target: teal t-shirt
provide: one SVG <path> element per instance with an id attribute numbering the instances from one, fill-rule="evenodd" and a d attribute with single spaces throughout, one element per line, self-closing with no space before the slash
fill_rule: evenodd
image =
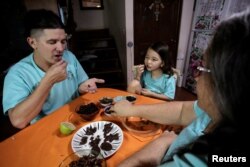
<path id="1" fill-rule="evenodd" d="M 197 118 L 189 125 L 187 127 L 183 129 L 176 139 L 170 146 L 165 155 L 162 161 L 163 162 L 164 162 L 172 158 L 173 156 L 175 161 L 181 160 L 183 158 L 178 157 L 178 155 L 174 155 L 177 151 L 178 153 L 178 149 L 194 141 L 199 137 L 204 134 L 203 132 L 211 121 L 211 119 L 207 114 L 206 112 L 205 112 L 198 106 L 197 101 L 195 101 L 194 105 L 194 109 Z M 200 162 L 199 158 L 196 158 L 192 155 L 193 156 L 190 156 L 191 154 L 186 154 L 187 157 L 184 158 L 186 158 L 188 157 L 194 161 L 194 159 L 197 159 L 197 164 L 198 163 L 200 163 L 199 160 Z M 168 166 L 163 163 L 163 164 L 160 166 Z M 186 162 L 187 161 L 183 161 L 182 163 Z M 168 164 L 168 163 L 169 162 L 165 163 Z"/>
<path id="2" fill-rule="evenodd" d="M 35 63 L 33 57 L 33 53 L 18 62 L 10 68 L 6 76 L 4 81 L 3 98 L 3 105 L 4 113 L 6 114 L 8 110 L 14 107 L 19 103 L 26 99 L 36 88 L 40 82 L 43 77 L 45 76 L 45 72 L 40 69 Z M 74 55 L 69 51 L 65 50 L 63 54 L 63 59 L 68 63 L 67 68 L 67 78 L 64 80 L 53 85 L 40 113 L 31 123 L 32 123 L 44 116 L 49 114 L 58 108 L 65 104 L 69 102 L 73 99 L 79 96 L 78 88 L 80 84 L 88 79 L 87 75 L 78 61 Z"/>
<path id="3" fill-rule="evenodd" d="M 181 156 L 175 155 L 173 156 L 173 160 L 171 161 L 169 161 L 159 166 L 162 167 L 206 167 L 208 166 L 206 161 L 208 160 L 204 160 L 207 158 L 201 157 L 197 157 L 196 155 L 189 153 L 185 153 Z"/>
<path id="4" fill-rule="evenodd" d="M 174 76 L 170 76 L 166 74 L 164 74 L 158 78 L 154 79 L 151 76 L 151 72 L 150 72 L 146 70 L 146 71 L 143 72 L 142 79 L 142 83 L 143 87 L 151 91 L 159 94 L 163 94 L 168 97 L 172 99 L 174 99 L 175 95 L 176 85 L 176 80 Z"/>

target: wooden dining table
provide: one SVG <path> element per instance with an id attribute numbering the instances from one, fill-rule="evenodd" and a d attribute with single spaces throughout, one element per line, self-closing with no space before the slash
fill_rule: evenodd
<path id="1" fill-rule="evenodd" d="M 156 138 L 162 133 L 161 129 L 155 134 L 150 136 L 144 137 L 133 134 L 124 128 L 119 120 L 114 117 L 109 117 L 103 114 L 103 109 L 101 109 L 96 117 L 90 121 L 86 121 L 77 115 L 75 113 L 75 108 L 81 104 L 85 104 L 89 102 L 93 102 L 97 104 L 99 99 L 103 97 L 107 97 L 126 96 L 131 94 L 128 92 L 116 89 L 106 88 L 99 88 L 95 94 L 87 93 L 81 96 L 67 104 L 61 107 L 49 115 L 43 118 L 34 124 L 27 127 L 10 137 L 0 143 L 0 167 L 50 167 L 59 166 L 62 161 L 70 154 L 73 153 L 71 145 L 71 141 L 75 132 L 83 126 L 95 121 L 101 121 L 103 120 L 112 122 L 118 125 L 122 129 L 123 135 L 123 141 L 119 149 L 112 155 L 106 158 L 106 163 L 108 167 L 115 167 L 120 162 Z M 75 131 L 69 135 L 62 135 L 59 130 L 60 122 L 68 121 L 74 123 L 76 127 Z M 151 104 L 160 103 L 164 101 L 139 95 L 136 95 L 137 98 L 134 105 L 141 104 Z"/>

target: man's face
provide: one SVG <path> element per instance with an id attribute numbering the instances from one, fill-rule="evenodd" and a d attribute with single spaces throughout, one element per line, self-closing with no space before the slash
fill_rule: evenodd
<path id="1" fill-rule="evenodd" d="M 62 54 L 66 47 L 66 34 L 64 30 L 62 29 L 44 29 L 43 31 L 39 33 L 34 35 L 34 37 L 30 37 L 30 39 L 28 39 L 28 41 L 33 49 L 34 49 L 34 56 L 35 60 L 38 65 L 43 67 L 46 66 L 48 67 L 54 64 L 62 59 Z"/>

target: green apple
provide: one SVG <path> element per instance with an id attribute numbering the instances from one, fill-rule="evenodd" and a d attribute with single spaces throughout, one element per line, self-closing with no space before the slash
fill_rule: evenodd
<path id="1" fill-rule="evenodd" d="M 64 135 L 69 135 L 69 134 L 73 132 L 71 131 L 73 131 L 77 128 L 74 126 L 75 125 L 69 122 L 61 122 L 60 125 L 60 132 Z"/>

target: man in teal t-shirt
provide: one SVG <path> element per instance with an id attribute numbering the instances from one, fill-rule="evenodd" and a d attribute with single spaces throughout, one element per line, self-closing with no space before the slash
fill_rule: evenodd
<path id="1" fill-rule="evenodd" d="M 45 76 L 46 73 L 38 67 L 34 61 L 33 54 L 30 54 L 29 56 L 23 59 L 10 68 L 9 72 L 5 79 L 3 106 L 6 115 L 8 110 L 14 107 L 25 99 L 35 90 L 40 83 L 41 79 Z M 78 88 L 81 83 L 88 80 L 88 76 L 82 68 L 80 64 L 75 57 L 70 51 L 64 51 L 62 59 L 67 62 L 67 78 L 64 80 L 53 85 L 47 98 L 42 107 L 42 110 L 37 117 L 33 119 L 32 123 L 36 121 L 42 117 L 52 112 L 61 106 L 69 102 L 73 99 L 79 96 Z"/>
<path id="2" fill-rule="evenodd" d="M 65 33 L 64 26 L 59 17 L 54 13 L 47 10 L 42 9 L 38 10 L 32 10 L 28 12 L 25 21 L 27 41 L 33 49 L 33 53 L 21 60 L 10 68 L 5 78 L 3 93 L 3 103 L 4 113 L 9 115 L 10 120 L 14 127 L 23 128 L 27 126 L 28 124 L 33 123 L 42 117 L 49 114 L 61 106 L 71 101 L 82 93 L 89 92 L 93 93 L 97 90 L 96 83 L 103 83 L 104 80 L 95 78 L 89 79 L 87 75 L 74 55 L 70 52 L 66 50 L 67 42 L 67 34 Z"/>

